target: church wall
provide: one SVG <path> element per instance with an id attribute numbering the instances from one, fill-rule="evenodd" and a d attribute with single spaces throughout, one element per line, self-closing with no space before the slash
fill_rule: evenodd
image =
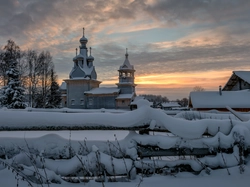
<path id="1" fill-rule="evenodd" d="M 87 91 L 91 90 L 93 88 L 99 87 L 99 82 L 88 80 L 75 80 L 74 79 L 66 81 L 67 83 L 67 104 L 68 108 L 78 108 L 82 109 L 86 108 L 84 96 L 84 92 Z"/>
<path id="2" fill-rule="evenodd" d="M 72 81 L 68 84 L 67 85 L 67 91 L 68 91 L 67 95 L 68 97 L 67 102 L 68 108 L 85 108 L 84 101 L 84 91 L 87 91 L 88 89 L 88 85 L 81 84 L 80 82 L 72 82 Z"/>
<path id="3" fill-rule="evenodd" d="M 134 92 L 135 92 L 135 90 L 133 86 L 129 85 L 125 86 L 127 85 L 120 86 L 119 84 L 118 88 L 121 89 L 121 94 L 130 94 Z"/>
<path id="4" fill-rule="evenodd" d="M 124 82 L 127 83 L 129 82 L 134 83 L 134 77 L 119 77 L 119 82 L 122 83 Z"/>
<path id="5" fill-rule="evenodd" d="M 117 99 L 116 102 L 117 109 L 129 109 L 130 107 L 130 105 L 131 99 Z"/>
<path id="6" fill-rule="evenodd" d="M 86 108 L 89 109 L 98 109 L 103 108 L 110 109 L 114 109 L 116 108 L 115 97 L 116 99 L 117 95 L 88 95 L 90 96 L 85 96 L 86 100 Z"/>

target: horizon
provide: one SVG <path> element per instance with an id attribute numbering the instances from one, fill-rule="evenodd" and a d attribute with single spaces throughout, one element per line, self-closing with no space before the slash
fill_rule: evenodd
<path id="1" fill-rule="evenodd" d="M 1 1 L 0 12 L 0 35 L 1 49 L 8 39 L 13 39 L 22 50 L 32 49 L 40 51 L 46 50 L 51 52 L 59 82 L 68 77 L 73 65 L 72 60 L 75 56 L 75 48 L 79 46 L 79 40 L 82 36 L 82 28 L 85 27 L 85 35 L 88 40 L 87 47 L 92 47 L 92 55 L 95 59 L 94 64 L 97 74 L 97 79 L 102 82 L 101 86 L 107 85 L 114 86 L 118 79 L 118 67 L 124 63 L 126 48 L 128 48 L 129 60 L 136 70 L 135 75 L 136 91 L 137 95 L 144 94 L 162 95 L 172 100 L 187 98 L 195 86 L 202 86 L 206 91 L 217 90 L 220 85 L 224 86 L 231 75 L 233 71 L 250 70 L 250 24 L 250 1 L 244 0 L 227 1 L 219 0 L 214 1 L 206 0 L 188 1 L 182 0 L 178 1 L 172 0 L 159 1 L 153 0 L 140 1 L 126 0 L 122 2 L 109 0 L 105 1 L 84 1 L 80 0 L 63 2 L 47 0 L 38 1 L 21 0 Z"/>

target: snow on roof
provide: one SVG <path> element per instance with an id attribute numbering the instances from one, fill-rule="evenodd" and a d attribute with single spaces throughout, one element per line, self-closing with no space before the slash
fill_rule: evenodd
<path id="1" fill-rule="evenodd" d="M 67 85 L 66 82 L 62 82 L 61 86 L 60 87 L 61 90 L 66 90 L 67 89 Z"/>
<path id="2" fill-rule="evenodd" d="M 136 96 L 132 102 L 131 103 L 131 104 L 135 104 L 136 106 L 137 102 L 138 101 L 142 99 L 145 99 L 145 97 L 141 96 Z"/>
<path id="3" fill-rule="evenodd" d="M 83 78 L 85 77 L 75 77 L 68 79 L 64 79 L 64 81 L 73 80 L 90 80 L 100 82 L 102 82 L 95 79 L 91 79 L 88 77 Z"/>
<path id="4" fill-rule="evenodd" d="M 130 64 L 129 60 L 126 58 L 122 66 L 120 66 L 120 70 L 123 69 L 129 69 L 134 70 L 134 66 Z"/>
<path id="5" fill-rule="evenodd" d="M 98 87 L 100 88 L 96 88 L 89 90 L 91 91 L 87 91 L 83 92 L 86 94 L 106 94 L 119 93 L 120 91 L 121 90 L 115 87 Z"/>
<path id="6" fill-rule="evenodd" d="M 134 95 L 134 93 L 130 93 L 132 94 L 119 94 L 119 96 L 115 99 L 132 99 L 132 98 Z"/>
<path id="7" fill-rule="evenodd" d="M 250 84 L 250 71 L 233 71 L 233 73 L 245 81 Z"/>
<path id="8" fill-rule="evenodd" d="M 250 90 L 247 90 L 243 91 L 222 91 L 222 94 L 220 95 L 219 91 L 215 91 L 195 92 L 191 92 L 190 95 L 191 101 L 194 109 L 195 108 L 226 108 L 226 106 L 228 106 L 232 108 L 250 108 Z"/>
<path id="9" fill-rule="evenodd" d="M 176 102 L 163 102 L 165 103 L 161 103 L 162 107 L 180 107 L 180 105 Z"/>

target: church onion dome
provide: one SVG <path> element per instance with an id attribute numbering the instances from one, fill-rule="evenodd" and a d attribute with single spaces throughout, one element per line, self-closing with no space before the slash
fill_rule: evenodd
<path id="1" fill-rule="evenodd" d="M 79 54 L 74 58 L 79 59 L 84 59 L 84 56 L 81 54 Z"/>
<path id="2" fill-rule="evenodd" d="M 84 27 L 83 29 L 83 34 L 82 38 L 79 39 L 81 40 L 79 40 L 81 44 L 85 44 L 89 41 L 87 40 L 89 39 L 85 38 L 84 33 Z"/>
<path id="3" fill-rule="evenodd" d="M 94 61 L 94 57 L 90 55 L 88 58 L 89 59 L 87 60 Z"/>
<path id="4" fill-rule="evenodd" d="M 77 61 L 77 57 L 76 55 L 73 59 L 74 63 L 75 62 Z"/>
<path id="5" fill-rule="evenodd" d="M 90 54 L 88 58 L 89 61 L 94 61 L 94 58 L 91 54 L 92 48 L 90 46 Z"/>

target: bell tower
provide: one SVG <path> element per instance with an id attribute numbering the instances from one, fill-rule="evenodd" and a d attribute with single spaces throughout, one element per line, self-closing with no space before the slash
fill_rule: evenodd
<path id="1" fill-rule="evenodd" d="M 116 84 L 121 91 L 121 94 L 128 94 L 135 93 L 135 88 L 136 84 L 134 84 L 134 79 L 135 79 L 134 75 L 135 71 L 134 66 L 130 64 L 128 57 L 128 51 L 126 47 L 125 61 L 120 67 L 118 71 L 119 73 L 119 83 Z"/>

